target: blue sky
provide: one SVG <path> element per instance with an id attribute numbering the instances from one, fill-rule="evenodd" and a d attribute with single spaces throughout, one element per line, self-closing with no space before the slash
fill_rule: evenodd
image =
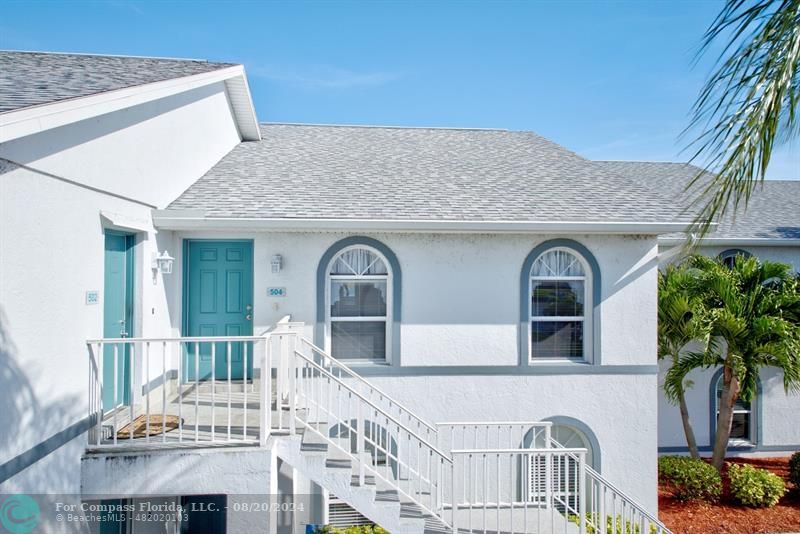
<path id="1" fill-rule="evenodd" d="M 429 126 L 494 127 L 534 131 L 592 159 L 685 160 L 687 139 L 678 139 L 688 121 L 691 106 L 711 66 L 708 60 L 692 65 L 701 35 L 721 7 L 722 1 L 516 2 L 389 2 L 143 2 L 117 0 L 105 2 L 4 2 L 0 39 L 1 48 L 201 58 L 244 63 L 261 121 Z M 800 142 L 778 148 L 769 171 L 770 178 L 800 178 Z"/>

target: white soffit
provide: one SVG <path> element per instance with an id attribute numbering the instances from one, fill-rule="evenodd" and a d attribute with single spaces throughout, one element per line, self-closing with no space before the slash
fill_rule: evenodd
<path id="1" fill-rule="evenodd" d="M 105 228 L 139 232 L 156 232 L 150 217 L 138 217 L 127 214 L 123 214 L 105 210 L 100 210 L 101 219 Z"/>

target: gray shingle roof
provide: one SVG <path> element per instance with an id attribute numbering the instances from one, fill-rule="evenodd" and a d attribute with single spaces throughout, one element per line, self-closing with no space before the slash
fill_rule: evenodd
<path id="1" fill-rule="evenodd" d="M 113 90 L 208 72 L 232 66 L 228 63 L 213 63 L 201 60 L 188 60 L 135 57 L 7 51 L 0 51 L 0 113 Z"/>
<path id="2" fill-rule="evenodd" d="M 261 126 L 263 141 L 240 144 L 168 207 L 172 209 L 201 210 L 209 217 L 252 218 L 316 218 L 453 221 L 576 222 L 677 222 L 681 220 L 660 195 L 640 186 L 632 180 L 605 169 L 533 133 L 497 130 L 328 126 L 272 124 Z"/>
<path id="3" fill-rule="evenodd" d="M 708 236 L 713 239 L 742 239 L 781 238 L 800 239 L 800 181 L 785 181 L 769 180 L 756 188 L 749 203 L 747 210 L 737 214 L 728 214 L 720 221 L 717 230 Z M 607 161 L 596 163 L 600 168 L 626 176 L 643 186 L 662 191 L 670 197 L 677 210 L 689 207 L 691 195 L 684 192 L 686 185 L 702 171 L 694 165 L 675 163 Z"/>

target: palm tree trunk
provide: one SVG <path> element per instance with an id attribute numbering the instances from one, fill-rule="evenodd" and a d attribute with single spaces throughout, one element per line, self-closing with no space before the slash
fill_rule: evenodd
<path id="1" fill-rule="evenodd" d="M 696 439 L 689 419 L 689 415 L 684 393 L 680 391 L 679 398 L 679 406 L 684 432 L 690 454 L 692 458 L 699 458 L 699 453 L 697 447 Z"/>
<path id="2" fill-rule="evenodd" d="M 716 434 L 712 458 L 712 464 L 717 470 L 721 472 L 726 454 L 731 430 L 733 415 L 733 408 L 739 394 L 739 383 L 733 371 L 729 366 L 725 366 L 723 372 L 723 385 L 721 397 L 719 404 L 719 415 L 716 426 Z"/>

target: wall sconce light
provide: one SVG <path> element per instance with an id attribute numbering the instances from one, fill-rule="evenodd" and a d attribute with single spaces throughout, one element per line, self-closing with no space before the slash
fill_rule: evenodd
<path id="1" fill-rule="evenodd" d="M 282 268 L 282 256 L 279 254 L 274 254 L 271 259 L 271 269 L 272 273 L 279 273 Z"/>
<path id="2" fill-rule="evenodd" d="M 174 258 L 169 255 L 168 251 L 165 251 L 160 254 L 153 252 L 152 269 L 163 274 L 171 274 L 173 268 Z"/>

